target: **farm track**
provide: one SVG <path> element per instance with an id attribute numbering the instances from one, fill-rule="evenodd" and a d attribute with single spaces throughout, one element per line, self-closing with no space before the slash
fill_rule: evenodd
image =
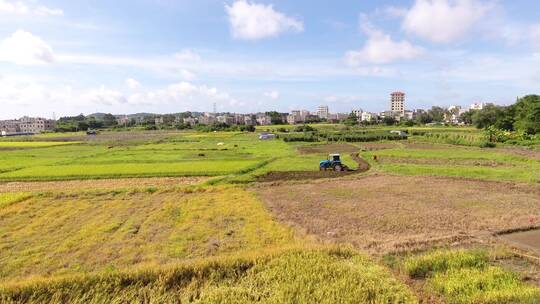
<path id="1" fill-rule="evenodd" d="M 315 179 L 336 178 L 366 172 L 370 169 L 369 163 L 360 157 L 359 153 L 352 153 L 351 156 L 352 159 L 357 162 L 358 166 L 357 170 L 351 170 L 339 172 L 333 171 L 277 171 L 268 173 L 268 174 L 257 177 L 257 182 L 268 182 L 288 180 L 308 180 Z"/>
<path id="2" fill-rule="evenodd" d="M 157 186 L 161 187 L 168 186 L 195 185 L 203 182 L 208 178 L 198 177 L 157 177 L 153 178 L 131 178 L 109 179 L 85 180 L 48 181 L 38 182 L 0 182 L 0 193 L 11 192 L 34 192 L 57 191 L 70 191 L 83 190 L 106 189 L 132 188 Z"/>

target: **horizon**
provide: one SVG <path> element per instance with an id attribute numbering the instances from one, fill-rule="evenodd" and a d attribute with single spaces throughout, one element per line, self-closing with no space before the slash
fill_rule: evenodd
<path id="1" fill-rule="evenodd" d="M 212 112 L 216 102 L 218 112 L 248 113 L 274 111 L 287 112 L 296 109 L 314 110 L 318 105 L 328 105 L 333 113 L 347 113 L 356 107 L 373 113 L 389 109 L 390 92 L 398 90 L 406 93 L 406 108 L 411 110 L 458 105 L 465 107 L 477 102 L 505 105 L 513 103 L 517 96 L 539 93 L 537 85 L 540 79 L 540 20 L 534 13 L 537 3 L 530 0 L 518 0 L 511 3 L 494 0 L 404 0 L 368 2 L 348 1 L 333 3 L 331 9 L 322 1 L 212 1 L 96 1 L 86 4 L 60 0 L 0 0 L 0 119 L 10 119 L 24 116 L 57 117 L 96 113 L 147 113 Z"/>

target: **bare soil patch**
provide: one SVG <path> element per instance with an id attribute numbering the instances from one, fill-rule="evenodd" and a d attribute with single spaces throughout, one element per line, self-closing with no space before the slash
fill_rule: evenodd
<path id="1" fill-rule="evenodd" d="M 323 145 L 314 145 L 304 146 L 298 147 L 299 152 L 303 154 L 310 154 L 331 153 L 349 153 L 358 152 L 360 149 L 356 146 L 349 144 L 325 144 Z"/>
<path id="2" fill-rule="evenodd" d="M 303 184 L 294 184 L 262 185 L 254 188 L 268 207 L 280 220 L 298 228 L 302 232 L 333 242 L 349 243 L 375 254 L 413 250 L 435 245 L 460 244 L 484 239 L 493 240 L 492 234 L 505 230 L 524 228 L 531 225 L 530 218 L 540 218 L 540 186 L 536 185 L 494 182 L 437 177 L 409 177 L 377 174 L 350 179 L 315 181 Z"/>
<path id="3" fill-rule="evenodd" d="M 358 153 L 352 153 L 351 156 L 353 160 L 357 162 L 358 166 L 357 170 L 337 171 L 281 171 L 271 172 L 261 176 L 257 177 L 257 182 L 270 182 L 288 180 L 308 180 L 319 179 L 336 178 L 368 171 L 370 169 L 370 165 L 365 160 L 360 157 Z"/>
<path id="4" fill-rule="evenodd" d="M 507 147 L 502 149 L 500 149 L 504 152 L 535 159 L 540 160 L 540 151 L 532 150 L 523 148 L 515 147 Z"/>
<path id="5" fill-rule="evenodd" d="M 158 177 L 154 178 L 137 178 L 115 179 L 83 180 L 56 181 L 38 182 L 14 182 L 0 183 L 0 193 L 5 192 L 32 192 L 55 191 L 80 190 L 101 189 L 108 189 L 131 188 L 157 186 L 193 185 L 203 182 L 206 178 L 196 177 L 181 177 L 177 178 L 169 177 Z"/>
<path id="6" fill-rule="evenodd" d="M 536 230 L 531 230 L 501 235 L 500 238 L 512 245 L 516 247 L 527 251 L 531 251 L 539 255 L 540 255 L 540 229 L 534 229 Z"/>

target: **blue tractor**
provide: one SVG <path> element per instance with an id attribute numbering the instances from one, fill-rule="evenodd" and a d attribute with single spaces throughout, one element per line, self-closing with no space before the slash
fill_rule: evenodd
<path id="1" fill-rule="evenodd" d="M 340 154 L 329 154 L 326 160 L 324 160 L 320 161 L 319 170 L 324 170 L 343 171 L 347 171 L 348 167 L 342 163 L 340 158 Z"/>

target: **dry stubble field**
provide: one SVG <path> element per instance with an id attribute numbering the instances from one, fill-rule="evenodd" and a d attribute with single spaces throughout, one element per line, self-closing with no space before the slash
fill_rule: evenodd
<path id="1" fill-rule="evenodd" d="M 256 191 L 271 211 L 277 216 L 280 221 L 288 223 L 308 234 L 316 235 L 322 239 L 343 243 L 352 243 L 357 247 L 373 253 L 384 253 L 422 248 L 437 243 L 449 244 L 473 239 L 488 240 L 491 235 L 503 231 L 530 227 L 538 222 L 537 216 L 540 212 L 540 186 L 535 185 L 472 180 L 440 177 L 415 177 L 384 174 L 370 174 L 372 175 L 336 180 L 325 180 L 291 184 L 285 183 L 254 187 Z"/>

